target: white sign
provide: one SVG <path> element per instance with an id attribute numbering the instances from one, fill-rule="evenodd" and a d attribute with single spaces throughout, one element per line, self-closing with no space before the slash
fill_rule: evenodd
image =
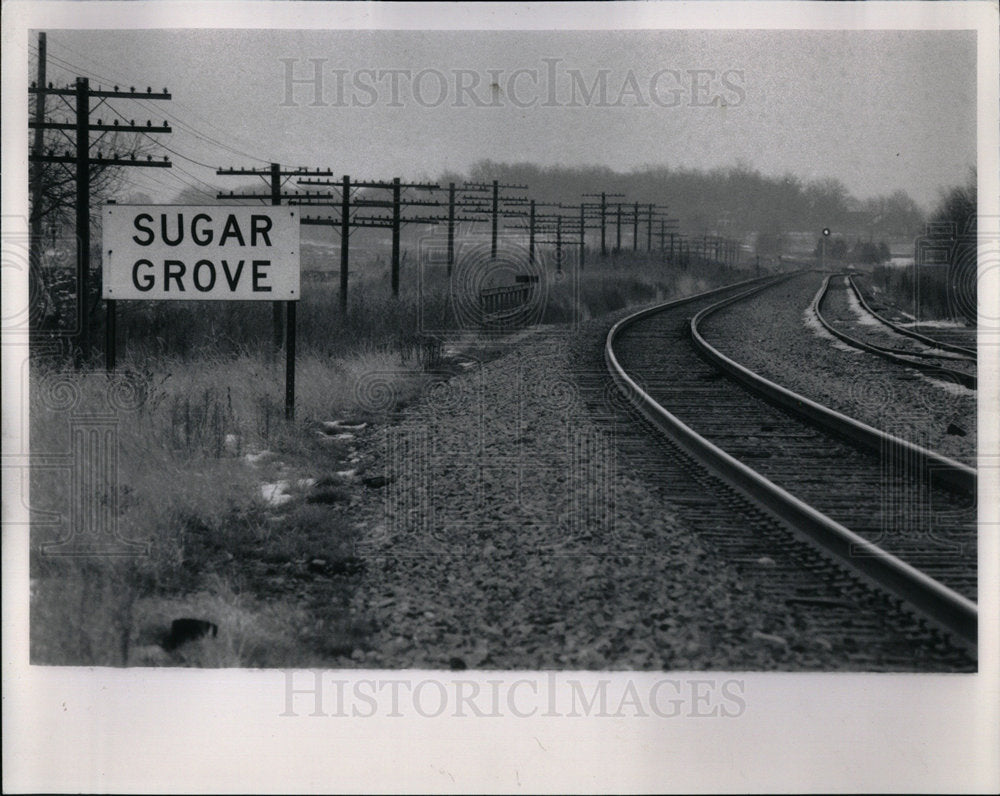
<path id="1" fill-rule="evenodd" d="M 264 206 L 107 205 L 102 209 L 103 237 L 102 247 L 103 299 L 126 300 L 298 300 L 300 296 L 300 229 L 298 208 Z"/>

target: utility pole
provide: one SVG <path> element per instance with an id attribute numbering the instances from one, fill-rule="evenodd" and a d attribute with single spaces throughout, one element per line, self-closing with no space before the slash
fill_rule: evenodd
<path id="1" fill-rule="evenodd" d="M 633 224 L 633 237 L 632 235 L 633 245 L 632 250 L 637 253 L 638 249 L 639 221 L 639 204 L 637 201 L 634 205 Z"/>
<path id="2" fill-rule="evenodd" d="M 556 238 L 556 252 L 557 272 L 562 272 L 562 215 L 557 215 Z"/>
<path id="3" fill-rule="evenodd" d="M 41 209 L 41 199 L 44 193 L 44 170 L 41 164 L 35 160 L 31 165 L 32 196 L 33 202 L 30 227 L 30 244 L 31 248 L 30 267 L 34 272 L 29 284 L 29 290 L 36 286 L 41 287 L 42 214 Z M 45 109 L 45 94 L 41 93 L 36 96 L 34 115 L 35 128 L 33 140 L 32 153 L 36 159 L 42 156 L 44 143 L 43 128 Z M 45 32 L 38 32 L 38 45 L 37 86 L 44 87 L 46 83 L 47 42 Z"/>
<path id="4" fill-rule="evenodd" d="M 79 300 L 80 346 L 80 357 L 79 364 L 90 355 L 89 281 L 90 261 L 90 225 L 89 210 L 90 188 L 89 137 L 89 80 L 85 77 L 78 77 L 76 84 L 76 180 L 77 191 L 75 220 L 78 254 L 78 276 L 77 285 Z"/>
<path id="5" fill-rule="evenodd" d="M 346 308 L 349 247 L 348 241 L 351 227 L 377 227 L 390 228 L 392 232 L 392 278 L 393 296 L 398 298 L 400 257 L 400 229 L 403 224 L 412 222 L 435 223 L 444 219 L 438 217 L 426 218 L 402 219 L 401 207 L 414 205 L 441 206 L 439 201 L 402 200 L 401 196 L 402 190 L 412 188 L 434 191 L 439 189 L 439 185 L 427 183 L 402 183 L 399 177 L 390 181 L 352 181 L 346 175 L 338 182 L 322 179 L 305 178 L 298 181 L 300 185 L 337 186 L 341 192 L 339 197 L 328 193 L 300 193 L 287 196 L 292 204 L 320 206 L 341 206 L 341 221 L 336 225 L 330 218 L 301 218 L 302 223 L 309 225 L 339 226 L 341 235 L 341 305 Z M 357 188 L 367 188 L 392 191 L 392 199 L 359 199 L 351 201 L 351 191 Z M 350 216 L 352 206 L 391 209 L 391 215 L 360 218 Z M 240 198 L 254 198 L 251 194 Z"/>
<path id="6" fill-rule="evenodd" d="M 621 249 L 622 217 L 622 204 L 618 202 L 617 207 L 616 234 L 616 242 L 615 251 L 620 253 Z"/>
<path id="7" fill-rule="evenodd" d="M 652 203 L 648 205 L 647 216 L 647 252 L 652 252 L 652 231 L 653 219 L 655 204 Z"/>
<path id="8" fill-rule="evenodd" d="M 454 234 L 455 212 L 455 182 L 449 183 L 449 202 L 448 219 L 447 242 L 447 275 L 451 278 L 454 264 Z"/>
<path id="9" fill-rule="evenodd" d="M 616 193 L 600 192 L 602 193 L 586 193 L 581 195 L 585 197 L 600 197 L 600 204 L 599 206 L 600 212 L 601 252 L 602 256 L 607 256 L 606 233 L 606 225 L 607 201 L 608 197 L 618 198 L 619 197 L 624 197 L 624 194 Z"/>
<path id="10" fill-rule="evenodd" d="M 273 341 L 275 352 L 282 347 L 282 329 L 284 320 L 281 301 L 273 301 L 272 306 L 272 315 Z M 270 163 L 270 175 L 271 205 L 278 207 L 281 203 L 281 171 L 279 163 Z"/>
<path id="11" fill-rule="evenodd" d="M 47 122 L 36 118 L 29 122 L 29 128 L 36 130 L 54 129 L 75 131 L 75 152 L 62 154 L 32 152 L 28 161 L 35 164 L 49 162 L 75 165 L 76 196 L 75 205 L 75 223 L 77 242 L 77 343 L 74 355 L 75 365 L 80 368 L 91 354 L 89 289 L 90 285 L 90 182 L 92 166 L 171 167 L 169 160 L 153 161 L 150 155 L 145 162 L 133 157 L 120 157 L 114 152 L 109 158 L 98 152 L 97 158 L 90 155 L 90 131 L 110 132 L 172 133 L 169 125 L 155 126 L 150 123 L 143 127 L 138 127 L 133 123 L 125 125 L 90 124 L 90 97 L 99 97 L 104 101 L 114 98 L 154 100 L 168 100 L 172 97 L 167 91 L 153 92 L 149 87 L 145 93 L 134 90 L 121 91 L 116 87 L 112 90 L 91 90 L 88 77 L 77 77 L 74 87 L 55 88 L 34 84 L 29 88 L 29 94 L 35 94 L 40 100 L 48 95 L 74 98 L 75 119 L 73 123 Z M 106 331 L 113 331 L 116 303 L 109 300 L 106 304 Z M 109 337 L 106 353 L 107 363 L 113 366 L 113 341 Z"/>
<path id="12" fill-rule="evenodd" d="M 301 176 L 312 174 L 330 176 L 332 171 L 317 169 L 312 173 L 306 168 L 282 169 L 279 163 L 270 163 L 267 168 L 220 168 L 215 172 L 220 176 L 259 176 L 267 183 L 269 190 L 268 194 L 235 194 L 231 192 L 227 194 L 220 192 L 216 195 L 218 199 L 232 198 L 245 199 L 252 198 L 270 202 L 271 206 L 279 206 L 283 199 L 289 198 L 288 194 L 282 192 L 283 178 Z M 283 305 L 290 305 L 291 302 L 274 301 L 272 305 L 272 330 L 273 344 L 276 351 L 282 346 Z M 284 317 L 285 326 L 289 325 Z"/>
<path id="13" fill-rule="evenodd" d="M 342 179 L 341 192 L 341 220 L 340 243 L 340 305 L 342 313 L 346 314 L 349 278 L 349 259 L 350 209 L 351 183 L 349 175 L 344 175 Z"/>
<path id="14" fill-rule="evenodd" d="M 497 180 L 493 180 L 492 185 L 491 244 L 491 259 L 495 259 L 497 252 L 498 222 L 499 200 L 499 184 Z"/>
<path id="15" fill-rule="evenodd" d="M 491 201 L 485 197 L 475 199 L 466 196 L 462 203 L 463 208 L 472 210 L 480 213 L 489 212 L 491 220 L 491 258 L 495 260 L 498 250 L 499 216 L 524 216 L 523 211 L 516 211 L 502 208 L 502 205 L 527 205 L 529 200 L 525 197 L 513 197 L 501 195 L 501 190 L 528 190 L 526 185 L 502 184 L 497 180 L 493 180 L 489 183 L 463 183 L 462 193 L 490 192 L 491 196 Z"/>
<path id="16" fill-rule="evenodd" d="M 583 270 L 585 263 L 586 237 L 585 205 L 581 202 L 580 209 L 580 243 L 580 258 L 579 263 L 580 271 Z"/>
<path id="17" fill-rule="evenodd" d="M 394 298 L 398 298 L 399 290 L 400 246 L 400 210 L 401 188 L 400 178 L 393 178 L 392 185 L 392 245 L 391 276 L 392 294 Z"/>
<path id="18" fill-rule="evenodd" d="M 534 264 L 535 260 L 535 200 L 530 200 L 529 219 L 529 247 L 528 258 L 529 266 Z"/>

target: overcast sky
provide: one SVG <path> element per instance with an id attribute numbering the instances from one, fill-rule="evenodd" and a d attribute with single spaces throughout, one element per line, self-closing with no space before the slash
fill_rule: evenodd
<path id="1" fill-rule="evenodd" d="M 976 159 L 976 52 L 973 32 L 671 31 L 576 32 L 48 31 L 49 79 L 61 83 L 82 72 L 97 82 L 170 89 L 174 101 L 148 103 L 153 111 L 119 99 L 112 106 L 128 118 L 164 120 L 160 107 L 201 135 L 172 122 L 176 132 L 156 138 L 189 159 L 213 166 L 261 165 L 264 161 L 324 167 L 363 178 L 434 177 L 445 169 L 461 171 L 481 159 L 633 169 L 647 164 L 708 168 L 745 161 L 766 174 L 793 173 L 802 178 L 837 177 L 859 198 L 903 189 L 927 208 L 942 188 L 962 182 Z M 215 177 L 211 170 L 172 154 L 181 171 L 129 170 L 137 186 L 163 201 L 183 182 L 237 185 L 238 180 Z M 312 77 L 318 67 L 323 85 L 287 82 Z"/>

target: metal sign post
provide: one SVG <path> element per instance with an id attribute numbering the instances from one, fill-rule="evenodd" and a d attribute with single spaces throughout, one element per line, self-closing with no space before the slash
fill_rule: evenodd
<path id="1" fill-rule="evenodd" d="M 116 363 L 116 302 L 120 300 L 178 300 L 269 301 L 286 309 L 286 361 L 285 416 L 290 420 L 294 418 L 296 303 L 300 297 L 300 252 L 299 213 L 297 208 L 233 206 L 123 205 L 109 204 L 102 210 L 104 259 L 102 293 L 107 312 L 106 370 L 113 371 Z"/>

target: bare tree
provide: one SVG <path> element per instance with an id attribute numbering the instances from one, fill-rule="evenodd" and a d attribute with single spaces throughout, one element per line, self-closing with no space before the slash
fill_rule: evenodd
<path id="1" fill-rule="evenodd" d="M 38 220 L 47 230 L 56 230 L 72 222 L 76 199 L 76 175 L 74 165 L 69 163 L 38 162 L 33 165 L 38 171 L 36 196 L 36 182 L 31 182 L 30 217 L 32 222 Z M 111 125 L 116 120 L 121 121 L 123 129 L 119 131 L 103 132 L 91 136 L 90 145 L 91 153 L 139 160 L 155 153 L 155 142 L 141 132 L 133 132 L 128 129 L 130 120 L 121 120 L 109 106 L 107 110 L 112 116 Z M 125 169 L 121 166 L 90 164 L 90 208 L 97 207 L 116 195 L 125 186 Z M 61 154 L 75 151 L 75 132 L 56 129 L 45 129 L 43 133 L 41 149 L 44 153 Z M 72 118 L 72 109 L 59 97 L 46 96 L 45 122 L 65 122 Z M 32 118 L 39 95 L 31 94 L 29 101 L 29 108 Z M 93 122 L 104 123 L 104 119 L 94 118 Z"/>

